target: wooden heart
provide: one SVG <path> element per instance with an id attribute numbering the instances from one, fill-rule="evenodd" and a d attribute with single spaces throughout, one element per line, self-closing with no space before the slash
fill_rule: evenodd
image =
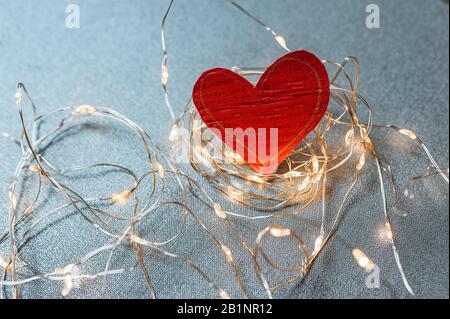
<path id="1" fill-rule="evenodd" d="M 328 74 L 323 64 L 315 55 L 303 50 L 290 53 L 280 58 L 265 71 L 255 86 L 245 78 L 227 69 L 219 68 L 209 70 L 203 73 L 197 81 L 193 90 L 193 101 L 204 123 L 218 135 L 227 146 L 231 148 L 256 170 L 263 174 L 270 174 L 276 171 L 278 166 L 310 132 L 314 129 L 321 120 L 326 111 L 329 101 L 330 95 Z"/>

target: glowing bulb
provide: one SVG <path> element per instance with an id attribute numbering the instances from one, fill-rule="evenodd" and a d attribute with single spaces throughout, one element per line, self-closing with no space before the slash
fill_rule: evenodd
<path id="1" fill-rule="evenodd" d="M 131 235 L 130 237 L 130 241 L 134 243 L 136 243 L 142 245 L 146 245 L 149 243 L 144 239 L 134 235 Z"/>
<path id="2" fill-rule="evenodd" d="M 41 174 L 42 172 L 40 167 L 36 165 L 30 165 L 29 168 L 30 171 L 37 174 Z"/>
<path id="3" fill-rule="evenodd" d="M 12 209 L 15 210 L 17 206 L 17 199 L 16 195 L 12 192 L 10 190 L 9 195 L 9 196 L 11 204 Z"/>
<path id="4" fill-rule="evenodd" d="M 170 130 L 169 140 L 172 142 L 176 140 L 178 133 L 177 135 L 178 131 L 178 127 L 177 124 L 174 124 L 172 127 L 171 132 Z"/>
<path id="5" fill-rule="evenodd" d="M 365 164 L 365 155 L 366 154 L 362 153 L 358 162 L 356 166 L 356 170 L 359 171 L 361 171 Z"/>
<path id="6" fill-rule="evenodd" d="M 316 156 L 315 155 L 312 159 L 312 163 L 313 171 L 314 174 L 317 174 L 319 170 L 319 162 Z"/>
<path id="7" fill-rule="evenodd" d="M 220 293 L 219 294 L 221 299 L 231 299 L 227 292 L 223 291 L 225 290 L 220 290 Z"/>
<path id="8" fill-rule="evenodd" d="M 384 237 L 390 241 L 392 242 L 393 240 L 393 234 L 392 229 L 390 223 L 386 222 L 385 224 Z"/>
<path id="9" fill-rule="evenodd" d="M 289 47 L 288 49 L 286 41 L 282 36 L 279 35 L 277 35 L 276 34 L 275 39 L 280 46 L 286 50 L 289 51 Z"/>
<path id="10" fill-rule="evenodd" d="M 316 238 L 314 248 L 314 253 L 316 253 L 320 251 L 322 247 L 323 243 L 323 237 L 324 236 L 320 235 Z"/>
<path id="11" fill-rule="evenodd" d="M 231 251 L 227 246 L 223 245 L 221 245 L 221 249 L 225 256 L 228 262 L 231 263 L 233 262 L 233 259 Z"/>
<path id="12" fill-rule="evenodd" d="M 220 205 L 221 204 L 215 203 L 213 207 L 214 207 L 214 210 L 217 216 L 222 219 L 226 219 L 227 218 L 227 214 L 223 211 Z"/>
<path id="13" fill-rule="evenodd" d="M 364 144 L 364 148 L 366 152 L 370 154 L 373 153 L 373 148 L 374 150 L 373 144 L 370 138 L 368 137 L 366 137 L 363 143 Z"/>
<path id="14" fill-rule="evenodd" d="M 9 264 L 4 260 L 2 256 L 0 256 L 0 266 L 6 270 L 7 270 L 7 269 L 9 266 Z"/>
<path id="15" fill-rule="evenodd" d="M 307 189 L 310 184 L 310 183 L 311 178 L 309 174 L 308 176 L 306 176 L 300 185 L 299 184 L 298 190 L 301 192 Z"/>
<path id="16" fill-rule="evenodd" d="M 64 284 L 63 289 L 61 293 L 62 296 L 65 297 L 69 294 L 72 289 L 73 285 L 73 282 L 70 276 L 66 276 L 64 279 Z"/>
<path id="17" fill-rule="evenodd" d="M 55 269 L 55 273 L 58 274 L 62 275 L 66 275 L 64 278 L 64 285 L 63 289 L 61 293 L 64 297 L 68 295 L 72 289 L 73 287 L 73 283 L 72 276 L 70 276 L 70 275 L 75 267 L 74 263 L 69 265 L 63 268 L 59 268 Z"/>
<path id="18" fill-rule="evenodd" d="M 241 194 L 231 186 L 228 186 L 227 189 L 227 194 L 232 198 L 238 200 L 241 198 Z"/>
<path id="19" fill-rule="evenodd" d="M 85 104 L 86 105 L 81 105 L 76 108 L 74 112 L 74 113 L 79 114 L 91 114 L 95 113 L 96 109 L 93 106 Z"/>
<path id="20" fill-rule="evenodd" d="M 365 269 L 368 270 L 372 270 L 374 266 L 374 264 L 370 259 L 362 250 L 358 249 L 353 249 L 352 252 L 353 256 L 360 267 Z"/>
<path id="21" fill-rule="evenodd" d="M 283 175 L 285 179 L 286 178 L 293 178 L 300 177 L 303 175 L 300 172 L 296 171 L 291 171 L 287 172 Z"/>
<path id="22" fill-rule="evenodd" d="M 162 65 L 161 77 L 161 81 L 163 85 L 167 85 L 169 77 L 169 73 L 168 69 L 166 65 Z"/>
<path id="23" fill-rule="evenodd" d="M 161 179 L 164 179 L 165 173 L 164 167 L 158 162 L 157 164 L 158 172 L 159 175 Z"/>
<path id="24" fill-rule="evenodd" d="M 349 146 L 352 142 L 354 138 L 354 130 L 352 129 L 348 131 L 345 136 L 345 142 L 346 146 Z"/>
<path id="25" fill-rule="evenodd" d="M 416 140 L 417 138 L 417 137 L 412 131 L 405 129 L 401 129 L 397 130 L 402 134 L 413 140 Z"/>
<path id="26" fill-rule="evenodd" d="M 28 205 L 26 209 L 23 211 L 23 215 L 26 216 L 31 214 L 32 212 L 33 207 L 32 205 Z"/>
<path id="27" fill-rule="evenodd" d="M 18 90 L 17 89 L 15 96 L 16 104 L 19 104 L 20 103 L 22 99 L 22 95 L 20 91 Z"/>
<path id="28" fill-rule="evenodd" d="M 276 225 L 270 226 L 269 231 L 269 232 L 272 237 L 279 238 L 287 237 L 291 236 L 291 230 L 282 226 Z"/>
<path id="29" fill-rule="evenodd" d="M 120 193 L 113 194 L 111 198 L 112 203 L 116 205 L 122 205 L 126 203 L 129 199 L 132 193 L 132 191 L 130 190 L 126 190 Z"/>
<path id="30" fill-rule="evenodd" d="M 254 182 L 259 184 L 263 184 L 265 182 L 264 179 L 258 176 L 254 175 L 250 175 L 247 178 L 249 181 Z"/>

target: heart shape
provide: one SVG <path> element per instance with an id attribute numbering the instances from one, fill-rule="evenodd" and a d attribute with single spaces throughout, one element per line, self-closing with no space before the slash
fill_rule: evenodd
<path id="1" fill-rule="evenodd" d="M 321 120 L 326 111 L 330 96 L 329 81 L 328 74 L 322 62 L 315 55 L 303 50 L 290 53 L 280 58 L 265 71 L 255 86 L 245 78 L 227 69 L 219 68 L 209 70 L 203 73 L 194 85 L 193 94 L 193 101 L 204 123 L 228 146 L 256 170 L 262 174 L 271 174 L 276 171 L 278 166 L 317 125 Z"/>

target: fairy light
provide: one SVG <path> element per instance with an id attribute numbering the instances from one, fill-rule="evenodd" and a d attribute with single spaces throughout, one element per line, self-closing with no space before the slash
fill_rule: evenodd
<path id="1" fill-rule="evenodd" d="M 161 83 L 164 85 L 168 85 L 169 73 L 167 65 L 163 64 L 161 69 Z"/>
<path id="2" fill-rule="evenodd" d="M 242 198 L 242 194 L 238 191 L 232 186 L 228 186 L 226 192 L 230 198 L 237 200 L 240 200 Z"/>
<path id="3" fill-rule="evenodd" d="M 324 236 L 320 235 L 316 238 L 314 245 L 314 253 L 315 253 L 319 252 L 322 248 L 323 242 L 323 237 Z"/>
<path id="4" fill-rule="evenodd" d="M 262 177 L 255 175 L 249 175 L 248 177 L 247 175 L 247 180 L 260 184 L 266 183 L 265 182 L 265 181 Z"/>
<path id="5" fill-rule="evenodd" d="M 221 249 L 224 254 L 226 258 L 229 263 L 233 263 L 233 258 L 231 250 L 226 246 L 222 244 L 221 247 Z"/>
<path id="6" fill-rule="evenodd" d="M 398 132 L 405 136 L 406 136 L 411 139 L 414 140 L 418 139 L 417 138 L 417 137 L 412 131 L 405 129 L 399 129 Z"/>
<path id="7" fill-rule="evenodd" d="M 161 163 L 158 162 L 157 164 L 158 174 L 162 180 L 163 178 L 164 180 L 165 175 L 165 171 L 163 165 L 162 167 Z"/>
<path id="8" fill-rule="evenodd" d="M 201 173 L 214 188 L 221 191 L 227 199 L 238 199 L 238 202 L 250 210 L 258 211 L 262 210 L 267 213 L 254 215 L 244 215 L 232 214 L 238 218 L 242 218 L 249 221 L 273 218 L 283 218 L 295 216 L 300 212 L 308 208 L 309 202 L 298 208 L 292 209 L 292 213 L 286 214 L 279 213 L 283 208 L 290 207 L 297 203 L 298 196 L 291 196 L 299 191 L 304 191 L 311 187 L 324 176 L 333 172 L 359 153 L 357 147 L 363 147 L 365 154 L 361 155 L 355 169 L 361 170 L 369 158 L 367 154 L 373 154 L 373 144 L 368 132 L 372 133 L 370 115 L 366 119 L 359 119 L 358 112 L 361 104 L 363 108 L 366 102 L 355 89 L 359 80 L 358 71 L 353 79 L 342 77 L 344 86 L 338 89 L 333 86 L 333 81 L 331 88 L 332 92 L 331 101 L 325 120 L 332 121 L 336 125 L 328 127 L 320 132 L 320 138 L 311 135 L 319 133 L 314 132 L 289 156 L 283 164 L 290 171 L 284 174 L 273 174 L 262 177 L 258 176 L 252 168 L 248 166 L 240 155 L 230 150 L 223 150 L 223 144 L 216 144 L 212 146 L 222 147 L 221 153 L 226 160 L 222 163 L 216 161 L 203 151 L 202 145 L 193 149 L 198 157 L 208 156 L 206 161 L 212 163 L 213 172 L 206 171 L 205 166 L 191 162 L 192 166 L 196 171 Z M 141 218 L 132 218 L 124 232 L 108 226 L 114 226 L 109 220 L 123 220 L 111 214 L 106 218 L 98 216 L 106 224 L 105 228 L 101 223 L 93 223 L 94 230 L 101 230 L 101 234 L 112 232 L 114 238 L 129 238 L 129 242 L 151 247 L 166 256 L 180 260 L 197 271 L 221 298 L 229 298 L 228 294 L 211 280 L 208 274 L 202 271 L 193 261 L 165 250 L 162 246 L 154 245 L 144 239 L 129 233 L 134 227 L 138 227 Z M 163 152 L 150 141 L 149 135 L 136 124 L 113 110 L 105 108 L 97 109 L 89 105 L 82 105 L 68 111 L 67 117 L 79 114 L 88 114 L 106 117 L 123 124 L 141 137 L 143 144 L 148 151 L 145 155 L 160 159 Z M 191 177 L 181 170 L 175 169 L 165 171 L 161 164 L 156 161 L 150 161 L 150 172 L 157 172 L 162 179 L 165 175 L 174 174 L 179 179 L 179 183 L 190 187 L 180 187 L 178 192 L 174 191 L 163 181 L 157 180 L 164 186 L 161 195 L 169 194 L 178 194 L 182 197 L 187 197 L 188 192 L 197 195 L 202 192 L 209 197 L 210 188 L 191 183 Z M 172 127 L 169 137 L 170 142 L 177 140 L 178 130 L 187 127 L 188 134 L 201 132 L 201 122 L 192 103 L 187 105 L 185 112 Z M 10 217 L 11 232 L 6 232 L 5 239 L 12 234 L 18 234 L 17 229 L 18 223 L 23 221 L 26 214 L 14 213 L 17 202 L 15 194 L 15 184 L 21 182 L 24 177 L 23 173 L 28 168 L 33 172 L 41 174 L 41 170 L 37 165 L 25 166 L 14 175 L 10 193 L 10 206 L 13 208 Z M 75 201 L 67 204 L 77 210 L 77 203 L 82 202 L 86 205 L 88 214 L 95 214 L 104 199 L 91 199 L 87 200 L 81 196 L 76 196 L 77 191 L 74 186 L 73 192 L 60 183 L 47 183 L 51 188 Z M 13 273 L 24 266 L 20 263 L 14 264 L 15 252 L 21 251 L 26 241 L 17 236 L 11 242 L 12 249 L 11 262 L 7 264 L 4 260 L 0 258 L 0 265 Z M 284 226 L 273 225 L 263 229 L 264 233 L 276 238 L 282 238 L 287 237 L 300 238 L 300 234 Z M 74 287 L 74 269 L 65 267 L 59 274 L 64 276 L 64 286 L 62 294 L 66 297 Z M 146 208 L 156 209 L 163 205 L 159 200 L 161 196 L 153 196 L 143 192 L 137 198 L 136 202 L 147 203 Z M 167 107 L 171 110 L 166 86 L 169 79 L 169 71 L 166 65 L 167 59 L 167 52 L 164 43 L 164 51 L 165 55 L 161 69 L 161 81 L 163 85 Z M 365 269 L 369 269 L 375 265 L 365 253 L 358 249 L 354 249 L 352 253 L 359 266 Z M 136 188 L 111 195 L 111 203 L 119 205 L 124 204 L 129 201 Z M 277 289 L 271 288 L 264 279 L 264 272 L 255 256 L 254 264 L 255 273 L 261 281 L 269 296 Z M 79 258 L 76 264 L 87 264 L 90 258 L 101 251 L 107 251 L 128 242 L 126 240 L 108 248 L 100 247 L 86 256 Z M 349 74 L 353 74 L 349 61 L 359 70 L 359 64 L 350 58 L 345 58 L 345 63 L 341 63 L 340 74 L 344 71 Z M 302 271 L 309 268 L 312 255 L 302 250 L 305 254 L 305 259 L 295 276 L 300 279 L 303 275 Z M 261 23 L 272 34 L 279 45 L 288 50 L 285 39 L 268 27 Z M 317 254 L 323 247 L 324 237 L 321 235 L 314 240 L 314 250 L 311 254 Z M 229 248 L 216 241 L 229 263 L 233 263 L 233 256 Z M 63 124 L 49 135 L 42 134 L 42 140 L 49 142 L 55 141 L 52 137 L 65 128 Z M 217 202 L 213 207 L 216 215 L 221 219 L 226 219 L 230 213 L 224 212 Z M 45 173 L 46 181 L 56 181 L 60 178 L 49 165 L 49 171 Z M 32 119 L 31 124 L 38 125 L 51 116 L 51 112 Z M 225 225 L 232 225 L 235 237 L 242 241 L 242 234 L 230 218 Z M 398 128 L 398 132 L 414 140 L 419 139 L 413 132 Z M 31 280 L 47 280 L 55 273 L 50 273 L 27 278 Z M 346 116 L 340 117 L 333 115 L 333 109 L 342 105 Z M 329 154 L 320 153 L 327 137 L 331 146 Z M 393 236 L 390 224 L 386 224 L 385 237 L 393 242 Z M 108 167 L 109 163 L 97 163 L 80 169 L 89 169 L 93 167 Z M 335 150 L 335 140 L 345 141 L 345 146 L 339 150 Z M 353 143 L 356 132 L 352 131 L 360 129 L 361 143 Z M 22 99 L 22 87 L 16 91 L 16 103 L 20 103 Z M 334 137 L 333 127 L 345 128 L 338 137 Z M 19 224 L 27 232 L 33 230 L 25 223 Z M 43 163 L 49 163 L 44 154 L 38 154 Z M 33 213 L 38 217 L 41 212 L 36 205 Z M 208 235 L 216 239 L 213 229 L 208 229 Z M 137 214 L 145 214 L 134 202 Z M 32 148 L 42 146 L 39 141 L 33 142 Z M 235 179 L 249 181 L 241 184 L 234 183 Z M 22 158 L 23 163 L 30 163 L 25 154 Z M 130 176 L 140 176 L 136 172 L 130 169 Z M 355 99 L 348 99 L 347 92 L 351 92 Z M 23 196 L 29 195 L 31 190 L 25 189 Z M 317 195 L 311 191 L 311 203 Z M 284 269 L 270 263 L 270 267 L 283 270 Z M 194 220 L 200 225 L 204 226 L 200 218 Z M 261 182 L 268 186 L 263 188 L 257 187 Z M 87 215 L 86 222 L 91 223 L 91 215 Z M 343 183 L 346 175 L 338 175 Z M 181 204 L 188 212 L 189 204 Z M 324 236 L 328 239 L 334 233 L 330 232 Z M 36 201 L 43 200 L 40 192 Z M 294 180 L 290 179 L 304 176 L 304 179 Z M 178 234 L 170 240 L 181 238 Z M 255 246 L 260 245 L 258 236 Z M 23 143 L 25 139 L 21 136 L 19 141 Z M 427 153 L 428 159 L 432 160 L 431 155 Z M 336 114 L 342 114 L 341 108 Z M 335 221 L 337 225 L 339 220 L 337 216 Z M 159 199 L 152 202 L 153 197 Z M 30 212 L 33 205 L 29 204 Z M 367 104 L 367 109 L 370 113 L 370 108 Z M 342 199 L 341 206 L 346 201 Z M 301 244 L 298 249 L 304 249 Z M 27 274 L 21 272 L 21 277 Z M 324 195 L 323 201 L 328 200 Z M 345 137 L 341 135 L 347 131 Z M 26 127 L 22 133 L 27 132 Z M 65 174 L 64 169 L 60 175 Z M 29 97 L 28 93 L 23 97 Z M 181 199 L 176 203 L 182 203 Z M 183 220 L 184 226 L 187 221 Z M 320 167 L 321 162 L 325 164 Z M 85 214 L 84 210 L 79 212 Z M 325 63 L 335 63 L 329 61 Z M 171 116 L 175 119 L 171 111 Z"/>
<path id="9" fill-rule="evenodd" d="M 132 194 L 132 191 L 130 190 L 126 190 L 120 193 L 116 193 L 111 196 L 111 202 L 116 205 L 123 205 L 128 201 Z"/>
<path id="10" fill-rule="evenodd" d="M 312 176 L 308 175 L 303 179 L 302 183 L 298 186 L 298 190 L 301 192 L 307 189 L 310 184 L 311 178 L 311 177 Z"/>
<path id="11" fill-rule="evenodd" d="M 96 108 L 90 105 L 84 104 L 85 105 L 81 105 L 76 108 L 75 107 L 74 113 L 77 114 L 92 114 L 96 112 Z"/>
<path id="12" fill-rule="evenodd" d="M 64 268 L 57 268 L 54 273 L 61 275 L 65 275 L 63 281 L 64 285 L 61 294 L 65 298 L 70 292 L 74 286 L 74 283 L 71 274 L 72 273 L 75 266 L 74 264 L 70 264 Z"/>
<path id="13" fill-rule="evenodd" d="M 386 222 L 384 225 L 384 229 L 382 231 L 382 236 L 388 240 L 390 242 L 394 241 L 393 240 L 393 233 L 392 228 L 389 222 Z"/>
<path id="14" fill-rule="evenodd" d="M 4 270 L 8 270 L 9 264 L 9 263 L 4 260 L 2 256 L 0 256 L 0 265 Z"/>
<path id="15" fill-rule="evenodd" d="M 360 156 L 359 160 L 356 166 L 356 170 L 359 171 L 361 171 L 363 168 L 366 162 L 366 158 L 364 153 L 363 152 Z"/>
<path id="16" fill-rule="evenodd" d="M 219 294 L 220 298 L 226 300 L 231 299 L 229 295 L 226 291 L 222 290 L 221 290 Z"/>
<path id="17" fill-rule="evenodd" d="M 223 220 L 227 219 L 227 215 L 222 209 L 220 205 L 221 204 L 215 203 L 213 207 L 214 207 L 214 210 L 216 214 L 220 219 L 225 219 Z"/>
<path id="18" fill-rule="evenodd" d="M 289 48 L 287 46 L 286 40 L 284 39 L 285 38 L 279 35 L 276 35 L 275 38 L 276 42 L 283 48 L 287 51 L 289 51 Z"/>
<path id="19" fill-rule="evenodd" d="M 178 133 L 178 125 L 176 124 L 174 124 L 171 129 L 169 136 L 169 141 L 173 142 L 177 139 Z"/>
<path id="20" fill-rule="evenodd" d="M 30 164 L 29 169 L 30 171 L 39 175 L 40 174 L 42 174 L 42 172 L 41 168 L 37 165 L 33 165 L 35 164 L 31 165 Z"/>
<path id="21" fill-rule="evenodd" d="M 17 105 L 21 103 L 22 97 L 22 95 L 19 89 L 16 92 L 15 96 L 15 100 Z"/>
<path id="22" fill-rule="evenodd" d="M 351 129 L 346 133 L 345 138 L 345 145 L 348 146 L 351 144 L 354 138 L 354 131 L 355 130 Z"/>
<path id="23" fill-rule="evenodd" d="M 282 226 L 276 225 L 271 225 L 269 229 L 269 233 L 272 237 L 279 238 L 287 237 L 291 236 L 292 232 L 289 228 L 286 228 Z"/>
<path id="24" fill-rule="evenodd" d="M 287 179 L 301 177 L 303 174 L 301 172 L 295 171 L 290 171 L 286 173 L 282 176 Z"/>
<path id="25" fill-rule="evenodd" d="M 317 174 L 319 170 L 319 162 L 317 157 L 315 155 L 312 159 L 312 170 L 314 174 Z"/>
<path id="26" fill-rule="evenodd" d="M 9 191 L 9 198 L 12 209 L 15 210 L 17 206 L 17 197 L 14 192 Z"/>
<path id="27" fill-rule="evenodd" d="M 352 252 L 353 256 L 357 263 L 360 267 L 367 270 L 371 270 L 374 268 L 374 264 L 373 262 L 362 250 L 358 249 L 353 249 Z"/>

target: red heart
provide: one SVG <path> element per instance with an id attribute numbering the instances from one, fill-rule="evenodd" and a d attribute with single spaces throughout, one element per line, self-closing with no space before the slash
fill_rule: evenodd
<path id="1" fill-rule="evenodd" d="M 330 95 L 328 74 L 322 62 L 314 55 L 306 51 L 295 51 L 280 58 L 265 71 L 255 86 L 243 77 L 227 69 L 219 68 L 209 70 L 202 74 L 195 84 L 193 91 L 193 101 L 204 123 L 220 137 L 222 141 L 236 152 L 255 169 L 263 174 L 269 174 L 275 172 L 277 167 L 293 150 L 318 124 L 326 111 Z M 231 130 L 242 128 L 241 134 L 234 130 L 235 135 L 230 135 Z M 278 136 L 270 133 L 271 128 L 277 130 Z"/>

